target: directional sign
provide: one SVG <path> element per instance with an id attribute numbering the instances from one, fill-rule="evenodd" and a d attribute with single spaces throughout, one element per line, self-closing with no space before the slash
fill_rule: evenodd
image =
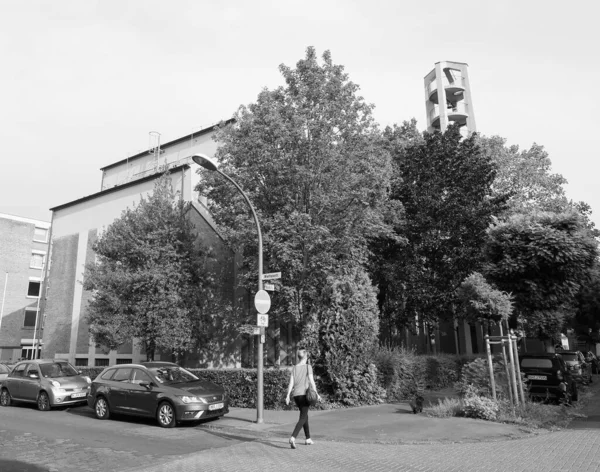
<path id="1" fill-rule="evenodd" d="M 263 274 L 262 279 L 265 280 L 271 280 L 280 279 L 281 277 L 281 272 L 273 272 L 275 273 L 271 273 Z"/>
<path id="2" fill-rule="evenodd" d="M 255 305 L 256 309 L 259 313 L 264 314 L 268 313 L 271 303 L 270 297 L 268 293 L 264 290 L 259 290 L 255 296 Z"/>
<path id="3" fill-rule="evenodd" d="M 269 291 L 275 291 L 275 285 L 271 284 L 264 284 L 264 290 Z"/>
<path id="4" fill-rule="evenodd" d="M 260 327 L 268 327 L 269 320 L 269 316 L 264 314 L 258 314 L 257 317 L 257 325 Z"/>

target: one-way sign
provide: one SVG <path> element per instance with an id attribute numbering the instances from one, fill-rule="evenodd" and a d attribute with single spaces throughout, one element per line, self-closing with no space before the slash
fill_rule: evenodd
<path id="1" fill-rule="evenodd" d="M 265 280 L 271 280 L 280 279 L 281 277 L 281 272 L 273 272 L 275 273 L 271 273 L 263 274 L 262 279 Z"/>

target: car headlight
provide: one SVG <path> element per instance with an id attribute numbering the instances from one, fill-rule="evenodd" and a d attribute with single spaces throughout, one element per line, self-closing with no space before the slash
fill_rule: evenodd
<path id="1" fill-rule="evenodd" d="M 51 380 L 50 383 L 53 387 L 57 388 L 61 388 L 59 387 L 61 386 L 59 382 L 54 380 Z"/>
<path id="2" fill-rule="evenodd" d="M 83 380 L 84 378 L 88 384 L 91 384 L 92 383 L 91 378 L 87 376 L 83 376 Z"/>
<path id="3" fill-rule="evenodd" d="M 204 404 L 208 403 L 204 399 L 200 397 L 190 396 L 179 396 L 179 397 L 182 401 L 183 402 L 187 404 L 192 403 L 200 403 Z"/>

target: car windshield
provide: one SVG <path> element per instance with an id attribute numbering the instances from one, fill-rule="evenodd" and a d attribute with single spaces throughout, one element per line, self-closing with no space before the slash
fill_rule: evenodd
<path id="1" fill-rule="evenodd" d="M 166 384 L 184 383 L 193 381 L 198 380 L 198 377 L 186 370 L 180 367 L 176 366 L 166 366 L 164 367 L 153 367 L 149 369 L 156 377 L 159 382 Z"/>
<path id="2" fill-rule="evenodd" d="M 578 361 L 578 357 L 577 354 L 563 353 L 561 353 L 561 355 L 565 361 L 571 362 L 576 361 Z"/>
<path id="3" fill-rule="evenodd" d="M 62 363 L 54 362 L 56 363 L 40 364 L 41 373 L 44 377 L 49 378 L 65 377 L 74 376 L 78 375 L 78 373 L 70 364 L 66 363 Z"/>
<path id="4" fill-rule="evenodd" d="M 552 360 L 548 358 L 523 358 L 521 361 L 521 368 L 547 368 L 552 369 Z"/>

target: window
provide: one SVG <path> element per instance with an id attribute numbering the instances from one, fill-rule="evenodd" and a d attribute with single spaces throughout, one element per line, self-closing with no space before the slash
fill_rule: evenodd
<path id="1" fill-rule="evenodd" d="M 45 256 L 43 252 L 33 251 L 32 254 L 30 262 L 30 268 L 38 269 L 42 269 L 43 268 L 44 260 Z"/>
<path id="2" fill-rule="evenodd" d="M 48 238 L 48 230 L 47 228 L 35 227 L 34 234 L 34 241 L 43 242 L 47 242 Z"/>
<path id="3" fill-rule="evenodd" d="M 40 289 L 41 283 L 40 281 L 30 280 L 29 283 L 27 296 L 30 297 L 39 298 L 40 294 Z"/>
<path id="4" fill-rule="evenodd" d="M 117 371 L 114 376 L 113 375 L 112 381 L 119 382 L 127 382 L 130 376 L 131 370 L 133 369 L 129 368 L 124 368 L 120 369 L 117 369 Z"/>
<path id="5" fill-rule="evenodd" d="M 108 370 L 102 374 L 100 378 L 104 380 L 110 380 L 110 379 L 114 373 L 115 373 L 116 369 L 110 369 Z"/>
<path id="6" fill-rule="evenodd" d="M 104 367 L 109 366 L 109 359 L 95 359 L 95 366 L 98 367 Z"/>
<path id="7" fill-rule="evenodd" d="M 33 346 L 22 346 L 21 357 L 21 358 L 29 360 L 32 360 L 34 357 L 34 350 Z M 36 357 L 37 359 L 41 358 L 41 348 L 38 348 Z"/>
<path id="8" fill-rule="evenodd" d="M 132 359 L 117 359 L 116 364 L 119 365 L 126 364 L 130 364 L 132 363 Z"/>
<path id="9" fill-rule="evenodd" d="M 25 372 L 25 377 L 29 377 L 32 374 L 38 375 L 36 376 L 39 377 L 39 372 L 38 368 L 36 364 L 29 364 L 28 367 Z"/>
<path id="10" fill-rule="evenodd" d="M 81 367 L 85 367 L 88 366 L 88 359 L 86 358 L 76 358 L 75 361 L 75 366 Z"/>
<path id="11" fill-rule="evenodd" d="M 551 369 L 553 365 L 552 359 L 548 358 L 523 358 L 521 361 L 521 367 L 526 368 L 542 368 Z"/>
<path id="12" fill-rule="evenodd" d="M 25 311 L 23 327 L 28 328 L 35 328 L 36 322 L 37 309 L 26 308 Z"/>
<path id="13" fill-rule="evenodd" d="M 145 382 L 152 383 L 152 380 L 150 376 L 144 371 L 140 369 L 134 369 L 132 378 L 131 383 L 139 384 L 141 382 Z"/>
<path id="14" fill-rule="evenodd" d="M 14 368 L 11 375 L 17 377 L 22 377 L 24 373 L 25 367 L 26 369 L 27 364 L 20 364 Z"/>

